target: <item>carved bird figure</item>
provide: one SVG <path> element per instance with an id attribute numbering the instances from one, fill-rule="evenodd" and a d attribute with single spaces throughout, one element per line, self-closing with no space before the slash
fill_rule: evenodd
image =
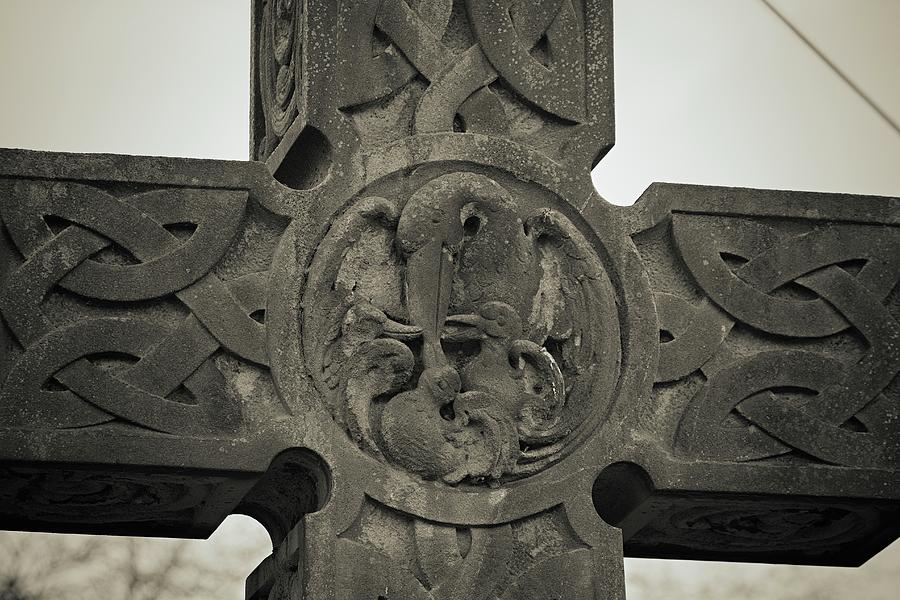
<path id="1" fill-rule="evenodd" d="M 465 453 L 460 447 L 451 443 L 448 438 L 452 436 L 454 425 L 446 417 L 446 410 L 451 407 L 459 391 L 460 383 L 458 372 L 448 366 L 425 369 L 420 376 L 416 388 L 393 397 L 387 403 L 381 415 L 381 434 L 389 457 L 409 470 L 426 478 L 442 480 L 449 483 L 457 483 L 464 478 Z"/>
<path id="2" fill-rule="evenodd" d="M 379 398 L 400 392 L 410 379 L 415 365 L 415 360 L 411 351 L 406 345 L 399 341 L 391 339 L 377 339 L 365 343 L 356 351 L 348 365 L 341 393 L 341 405 L 335 416 L 339 423 L 343 425 L 352 438 L 364 449 L 378 455 L 382 455 L 373 426 L 373 405 Z"/>
<path id="3" fill-rule="evenodd" d="M 436 178 L 420 188 L 402 209 L 397 228 L 396 242 L 407 262 L 406 282 L 407 304 L 411 323 L 423 327 L 423 351 L 426 368 L 448 364 L 440 344 L 440 334 L 451 302 L 459 310 L 481 299 L 506 300 L 517 307 L 525 307 L 537 285 L 534 273 L 529 274 L 531 267 L 522 221 L 516 218 L 514 202 L 504 188 L 486 176 L 469 173 L 453 173 Z M 511 279 L 519 284 L 518 288 L 509 286 Z M 461 286 L 454 285 L 459 276 Z"/>
<path id="4" fill-rule="evenodd" d="M 495 410 L 514 419 L 519 438 L 526 444 L 535 444 L 545 441 L 557 425 L 566 400 L 563 376 L 554 358 L 544 348 L 524 338 L 522 319 L 515 309 L 503 302 L 491 301 L 481 305 L 476 314 L 453 315 L 447 318 L 443 339 L 455 341 L 479 341 L 481 350 L 459 370 L 463 390 L 481 392 L 491 399 Z"/>
<path id="5" fill-rule="evenodd" d="M 407 341 L 415 339 L 422 334 L 422 329 L 414 325 L 407 325 L 391 319 L 380 309 L 368 302 L 362 301 L 354 304 L 348 308 L 343 318 L 338 332 L 332 336 L 334 341 L 326 347 L 323 360 L 323 370 L 326 383 L 332 389 L 337 388 L 341 381 L 342 371 L 346 365 L 352 364 L 350 360 L 365 343 L 383 337 Z"/>
<path id="6" fill-rule="evenodd" d="M 496 407 L 488 395 L 477 390 L 459 395 L 460 379 L 456 370 L 448 365 L 424 370 L 415 389 L 394 396 L 385 406 L 381 419 L 381 433 L 389 457 L 409 470 L 427 479 L 438 479 L 453 485 L 467 478 L 497 480 L 515 464 L 519 441 L 512 420 Z"/>
<path id="7" fill-rule="evenodd" d="M 372 430 L 371 412 L 374 399 L 385 394 L 400 391 L 412 374 L 415 362 L 411 350 L 399 340 L 412 340 L 421 335 L 421 329 L 392 320 L 384 312 L 368 302 L 358 302 L 347 310 L 340 326 L 340 332 L 326 349 L 323 361 L 323 374 L 329 388 L 339 391 L 339 400 L 333 412 L 338 423 L 346 428 L 351 437 L 364 448 L 376 454 L 380 454 L 375 436 Z"/>
<path id="8" fill-rule="evenodd" d="M 422 329 L 424 371 L 416 388 L 389 401 L 382 415 L 382 434 L 390 455 L 399 463 L 424 476 L 455 483 L 466 477 L 497 479 L 515 463 L 518 452 L 518 438 L 513 420 L 504 406 L 498 405 L 485 391 L 475 390 L 459 395 L 460 374 L 449 365 L 441 343 L 441 337 L 458 269 L 459 254 L 466 236 L 472 237 L 487 219 L 503 229 L 505 234 L 484 238 L 499 244 L 515 233 L 522 237 L 522 225 L 503 217 L 513 214 L 512 203 L 507 192 L 495 182 L 483 176 L 465 173 L 456 173 L 436 178 L 420 188 L 405 205 L 398 220 L 396 244 L 407 260 L 406 293 L 410 322 Z M 497 277 L 493 273 L 473 283 L 481 296 Z M 510 247 L 497 247 L 491 253 L 497 261 L 509 255 Z M 513 252 L 513 260 L 520 259 L 519 252 Z M 482 256 L 482 260 L 491 260 L 492 256 Z"/>

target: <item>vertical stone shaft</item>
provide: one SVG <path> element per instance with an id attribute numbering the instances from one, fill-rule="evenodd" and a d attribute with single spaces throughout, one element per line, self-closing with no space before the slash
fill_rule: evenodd
<path id="1" fill-rule="evenodd" d="M 279 275 L 304 281 L 301 292 L 275 301 L 302 311 L 299 349 L 285 343 L 284 356 L 296 355 L 311 373 L 311 382 L 288 385 L 287 394 L 310 399 L 311 412 L 327 406 L 336 429 L 333 494 L 323 510 L 304 519 L 301 535 L 289 536 L 248 587 L 253 598 L 555 598 L 621 597 L 621 543 L 618 533 L 601 522 L 591 504 L 591 474 L 578 471 L 591 451 L 583 445 L 611 402 L 609 386 L 618 368 L 619 325 L 609 274 L 578 210 L 593 193 L 588 171 L 613 142 L 611 62 L 611 1 L 318 0 L 258 0 L 254 6 L 255 46 L 252 151 L 293 194 L 284 210 L 298 214 L 297 253 Z M 550 471 L 552 483 L 542 484 L 535 476 Z M 323 237 L 308 239 L 327 222 Z"/>

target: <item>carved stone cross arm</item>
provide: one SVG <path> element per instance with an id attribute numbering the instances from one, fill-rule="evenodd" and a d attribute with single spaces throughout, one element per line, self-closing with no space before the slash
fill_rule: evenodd
<path id="1" fill-rule="evenodd" d="M 0 402 L 0 456 L 0 510 L 5 528 L 205 537 L 244 499 L 275 455 L 291 443 L 272 439 L 273 423 L 282 412 L 270 378 L 265 322 L 271 257 L 287 222 L 260 206 L 259 198 L 270 194 L 271 178 L 261 164 L 0 150 L 0 195 L 2 279 L 0 306 L 3 315 Z"/>
<path id="2" fill-rule="evenodd" d="M 276 551 L 248 578 L 247 598 L 478 599 L 623 598 L 622 555 L 857 565 L 896 538 L 900 513 L 899 351 L 900 200 L 655 184 L 633 208 L 614 208 L 593 192 L 588 171 L 613 144 L 611 1 L 603 0 L 254 1 L 252 163 L 4 151 L 0 155 L 0 311 L 3 317 L 0 360 L 0 525 L 7 528 L 184 536 L 207 536 L 229 512 L 250 513 L 271 532 Z"/>
<path id="3" fill-rule="evenodd" d="M 606 519 L 623 529 L 626 554 L 644 556 L 858 566 L 897 537 L 900 454 L 900 381 L 900 295 L 900 200 L 888 198 L 662 184 L 654 184 L 628 212 L 629 228 L 651 290 L 659 332 L 658 356 L 651 391 L 626 431 L 624 463 L 610 467 L 594 487 L 599 509 Z M 630 489 L 629 501 L 615 501 L 604 510 L 604 494 L 614 496 Z"/>

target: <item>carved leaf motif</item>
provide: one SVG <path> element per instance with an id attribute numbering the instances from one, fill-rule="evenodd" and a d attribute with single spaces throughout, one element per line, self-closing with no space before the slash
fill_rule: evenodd
<path id="1" fill-rule="evenodd" d="M 352 597 L 380 596 L 438 600 L 545 599 L 549 597 L 571 600 L 596 597 L 596 552 L 574 535 L 562 512 L 556 508 L 509 523 L 480 527 L 462 528 L 430 522 L 395 511 L 368 499 L 353 524 L 339 535 L 336 545 L 338 588 Z"/>

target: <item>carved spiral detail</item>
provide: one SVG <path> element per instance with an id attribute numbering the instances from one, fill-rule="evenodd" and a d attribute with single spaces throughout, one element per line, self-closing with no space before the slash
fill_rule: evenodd
<path id="1" fill-rule="evenodd" d="M 303 1 L 299 0 L 268 0 L 263 7 L 263 19 L 259 49 L 259 73 L 263 107 L 267 128 L 267 134 L 264 146 L 274 146 L 284 135 L 298 113 L 299 109 L 297 99 L 300 86 L 302 46 Z M 265 153 L 269 149 L 265 147 L 260 150 Z"/>

